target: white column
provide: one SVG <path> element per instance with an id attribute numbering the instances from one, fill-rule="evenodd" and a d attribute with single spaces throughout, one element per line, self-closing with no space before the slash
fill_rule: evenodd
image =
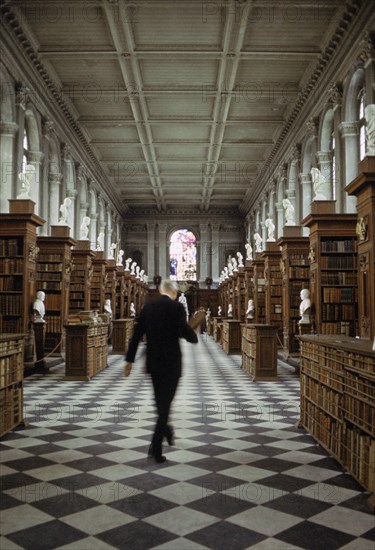
<path id="1" fill-rule="evenodd" d="M 300 192 L 302 199 L 302 212 L 299 220 L 296 220 L 298 226 L 300 223 L 311 211 L 312 193 L 312 182 L 310 173 L 301 173 L 300 178 L 301 192 Z M 309 228 L 303 227 L 303 235 L 308 237 L 309 233 Z"/>
<path id="2" fill-rule="evenodd" d="M 75 203 L 78 192 L 76 189 L 68 189 L 67 191 L 67 195 L 71 200 L 71 205 L 68 211 L 68 215 L 67 222 L 68 225 L 71 229 L 71 236 L 77 239 L 79 239 L 79 233 L 78 236 L 75 230 L 75 211 L 76 213 Z"/>
<path id="3" fill-rule="evenodd" d="M 1 162 L 0 200 L 0 212 L 5 213 L 9 212 L 9 206 L 8 199 L 14 198 L 13 187 L 13 183 L 14 173 L 17 168 L 16 163 L 14 160 L 14 143 L 18 125 L 11 122 L 0 122 L 0 140 Z"/>
<path id="4" fill-rule="evenodd" d="M 48 179 L 49 201 L 49 225 L 56 225 L 59 220 L 60 185 L 62 180 L 62 174 L 55 173 L 57 174 L 49 174 Z"/>
<path id="5" fill-rule="evenodd" d="M 283 207 L 282 202 L 277 202 L 275 206 L 276 206 L 277 216 L 276 224 L 275 224 L 277 228 L 277 234 L 279 237 L 283 235 L 284 217 L 284 211 Z"/>
<path id="6" fill-rule="evenodd" d="M 86 202 L 81 201 L 80 204 L 79 226 L 78 231 L 79 229 L 79 233 L 77 237 L 79 240 L 80 238 L 80 227 L 82 223 L 84 217 L 87 216 L 88 203 Z M 89 225 L 89 230 L 88 237 L 90 240 L 91 234 L 91 228 Z"/>
<path id="7" fill-rule="evenodd" d="M 93 212 L 90 212 L 90 220 L 91 218 L 90 227 L 90 232 L 91 248 L 92 250 L 96 250 L 97 244 L 97 239 L 98 235 L 97 230 L 97 226 L 98 214 Z"/>
<path id="8" fill-rule="evenodd" d="M 220 224 L 211 224 L 211 237 L 212 241 L 211 256 L 212 267 L 211 268 L 211 275 L 214 282 L 218 282 L 220 273 L 219 268 L 219 236 Z"/>
<path id="9" fill-rule="evenodd" d="M 345 173 L 342 182 L 344 187 L 354 180 L 358 173 L 359 156 L 358 135 L 358 122 L 342 122 L 339 128 L 344 139 L 345 143 Z M 346 193 L 346 212 L 351 213 L 356 213 L 356 208 L 357 200 L 355 196 L 350 196 Z"/>
<path id="10" fill-rule="evenodd" d="M 209 248 L 208 235 L 208 224 L 206 223 L 199 224 L 200 232 L 200 257 L 199 280 L 200 282 L 204 282 L 208 275 Z"/>
<path id="11" fill-rule="evenodd" d="M 158 223 L 159 233 L 159 274 L 163 279 L 167 277 L 167 249 L 166 236 L 167 224 L 163 223 Z"/>
<path id="12" fill-rule="evenodd" d="M 155 223 L 147 223 L 147 274 L 151 283 L 155 274 Z"/>

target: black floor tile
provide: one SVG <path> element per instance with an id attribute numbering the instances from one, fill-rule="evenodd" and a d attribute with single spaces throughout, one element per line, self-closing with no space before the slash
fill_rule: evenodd
<path id="1" fill-rule="evenodd" d="M 199 511 L 203 513 L 208 513 L 213 516 L 223 519 L 227 519 L 229 517 L 244 511 L 255 506 L 256 505 L 248 501 L 237 498 L 234 498 L 228 494 L 221 492 L 216 492 L 215 494 L 207 496 L 199 500 L 186 504 L 186 507 Z"/>
<path id="2" fill-rule="evenodd" d="M 147 493 L 141 493 L 131 498 L 127 498 L 115 501 L 109 504 L 110 507 L 138 518 L 139 520 L 155 514 L 160 513 L 175 507 L 175 504 Z"/>
<path id="3" fill-rule="evenodd" d="M 289 544 L 297 546 L 306 550 L 336 550 L 352 541 L 355 537 L 330 528 L 326 527 L 307 521 L 298 524 L 282 532 L 275 536 L 278 540 L 281 540 Z"/>
<path id="4" fill-rule="evenodd" d="M 114 529 L 105 532 L 100 534 L 96 535 L 97 538 L 115 547 L 116 548 L 130 550 L 147 550 L 155 546 L 156 543 L 160 545 L 172 540 L 177 537 L 166 531 L 153 526 L 141 521 L 136 521 Z"/>
<path id="5" fill-rule="evenodd" d="M 79 512 L 99 505 L 98 503 L 78 493 L 71 491 L 64 493 L 60 492 L 57 488 L 55 495 L 49 498 L 46 498 L 32 503 L 34 507 L 56 518 L 58 518 Z"/>
<path id="6" fill-rule="evenodd" d="M 16 544 L 26 549 L 51 550 L 63 544 L 67 544 L 76 542 L 83 538 L 86 538 L 86 534 L 57 520 L 55 520 L 39 525 L 8 535 L 6 537 Z"/>
<path id="7" fill-rule="evenodd" d="M 263 506 L 276 510 L 294 515 L 302 518 L 307 519 L 333 506 L 318 500 L 305 497 L 295 494 L 287 494 L 263 504 Z"/>
<path id="8" fill-rule="evenodd" d="M 252 546 L 266 539 L 267 537 L 251 530 L 246 529 L 239 526 L 235 526 L 228 522 L 222 521 L 188 535 L 187 534 L 186 538 L 214 550 L 242 550 Z"/>

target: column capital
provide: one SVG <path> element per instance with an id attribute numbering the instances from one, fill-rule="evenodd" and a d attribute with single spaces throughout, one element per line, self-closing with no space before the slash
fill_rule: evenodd
<path id="1" fill-rule="evenodd" d="M 289 188 L 286 192 L 287 198 L 290 199 L 295 199 L 296 197 L 296 193 L 294 189 L 293 190 L 289 190 Z"/>
<path id="2" fill-rule="evenodd" d="M 53 173 L 48 175 L 48 183 L 51 185 L 60 185 L 62 181 L 63 177 L 64 176 L 60 173 Z"/>
<path id="3" fill-rule="evenodd" d="M 316 153 L 316 157 L 319 163 L 323 163 L 332 162 L 332 152 L 330 151 L 317 151 Z"/>
<path id="4" fill-rule="evenodd" d="M 0 122 L 0 134 L 3 135 L 7 135 L 13 137 L 15 136 L 18 129 L 18 124 L 17 124 L 13 122 Z"/>
<path id="5" fill-rule="evenodd" d="M 357 136 L 359 132 L 358 123 L 359 122 L 354 121 L 350 122 L 342 121 L 339 126 L 339 130 L 344 138 L 351 136 Z"/>
<path id="6" fill-rule="evenodd" d="M 334 110 L 338 108 L 339 107 L 341 107 L 343 99 L 343 94 L 342 85 L 339 83 L 332 83 L 327 92 L 327 102 L 332 104 L 332 106 Z"/>
<path id="7" fill-rule="evenodd" d="M 35 163 L 41 163 L 44 157 L 45 156 L 43 152 L 32 151 L 28 151 L 27 156 L 27 158 L 28 162 Z"/>
<path id="8" fill-rule="evenodd" d="M 85 210 L 87 210 L 89 206 L 89 203 L 85 201 L 81 201 L 80 204 L 80 209 Z"/>
<path id="9" fill-rule="evenodd" d="M 49 139 L 53 133 L 54 125 L 53 121 L 49 119 L 44 119 L 42 122 L 42 132 L 43 136 Z"/>
<path id="10" fill-rule="evenodd" d="M 302 185 L 306 183 L 311 183 L 312 181 L 311 174 L 309 173 L 300 173 L 299 176 L 301 184 Z"/>
<path id="11" fill-rule="evenodd" d="M 306 126 L 309 133 L 311 134 L 314 139 L 317 138 L 318 134 L 318 123 L 317 119 L 313 118 L 311 118 L 306 122 Z"/>
<path id="12" fill-rule="evenodd" d="M 67 197 L 72 198 L 70 199 L 75 200 L 78 194 L 78 191 L 75 189 L 67 189 Z"/>
<path id="13" fill-rule="evenodd" d="M 367 32 L 364 37 L 360 44 L 361 46 L 361 51 L 359 55 L 359 59 L 363 62 L 365 68 L 369 63 L 375 60 L 375 48 L 374 39 L 371 33 Z"/>
<path id="14" fill-rule="evenodd" d="M 30 89 L 23 83 L 19 83 L 16 87 L 15 101 L 16 105 L 21 107 L 24 110 L 26 110 L 26 106 L 29 100 L 30 94 Z"/>

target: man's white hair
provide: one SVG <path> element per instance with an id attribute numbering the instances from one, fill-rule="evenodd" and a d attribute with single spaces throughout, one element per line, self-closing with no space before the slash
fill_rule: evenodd
<path id="1" fill-rule="evenodd" d="M 174 292 L 178 292 L 179 290 L 178 284 L 174 281 L 170 279 L 163 279 L 160 286 L 160 291 L 163 292 L 169 292 L 173 291 Z"/>

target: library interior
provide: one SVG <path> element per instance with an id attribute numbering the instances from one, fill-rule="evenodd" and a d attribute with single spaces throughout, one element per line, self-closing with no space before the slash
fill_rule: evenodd
<path id="1" fill-rule="evenodd" d="M 0 70 L 0 395 L 1 549 L 6 550 L 208 550 L 375 550 L 375 12 L 372 0 L 211 0 L 0 0 L 1 49 Z M 158 300 L 166 279 L 174 280 L 188 322 L 199 336 L 194 346 L 181 338 L 182 372 L 170 413 L 175 435 L 164 440 L 163 464 L 148 455 L 157 416 L 152 381 L 145 368 L 147 338 L 141 340 L 131 374 L 124 377 L 125 356 L 144 307 Z"/>

